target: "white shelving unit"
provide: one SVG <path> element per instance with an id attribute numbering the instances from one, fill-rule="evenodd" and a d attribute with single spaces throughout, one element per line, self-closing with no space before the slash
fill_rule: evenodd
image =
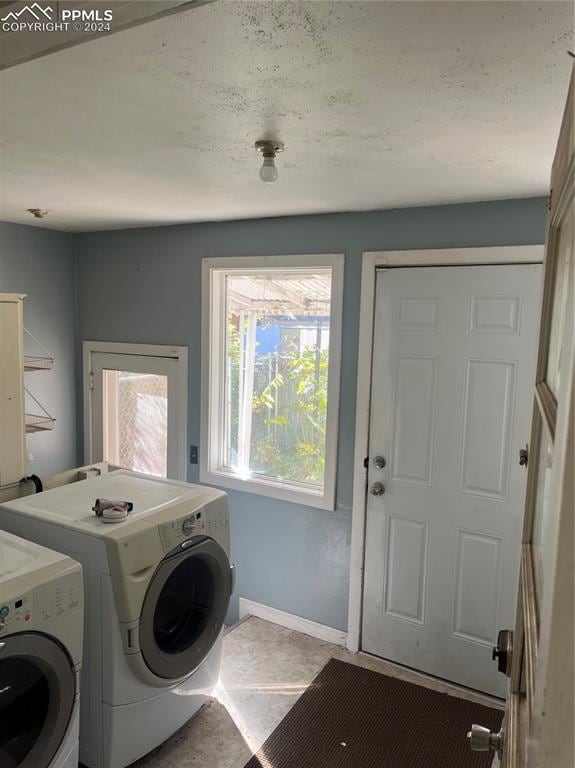
<path id="1" fill-rule="evenodd" d="M 23 326 L 23 306 L 24 294 L 0 294 L 0 470 L 0 486 L 18 482 L 25 475 L 25 423 L 24 404 L 25 398 L 24 379 Z"/>
<path id="2" fill-rule="evenodd" d="M 26 454 L 25 437 L 26 433 L 35 433 L 53 429 L 55 420 L 33 394 L 24 386 L 24 373 L 52 370 L 54 358 L 32 334 L 23 327 L 23 301 L 27 295 L 0 293 L 0 487 L 18 483 L 26 473 Z M 24 354 L 24 332 L 28 335 L 36 345 L 38 351 L 33 354 Z"/>

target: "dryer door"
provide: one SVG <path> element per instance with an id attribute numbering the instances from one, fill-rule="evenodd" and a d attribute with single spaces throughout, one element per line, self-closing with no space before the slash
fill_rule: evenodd
<path id="1" fill-rule="evenodd" d="M 144 599 L 140 620 L 139 635 L 141 652 L 146 665 L 156 676 L 166 679 L 181 679 L 195 670 L 205 658 L 217 639 L 222 628 L 227 611 L 232 590 L 232 574 L 226 553 L 213 539 L 205 537 L 195 537 L 184 542 L 161 562 L 150 583 Z"/>
<path id="2" fill-rule="evenodd" d="M 47 768 L 51 763 L 67 733 L 74 705 L 76 691 L 75 676 L 70 658 L 59 644 L 47 636 L 37 633 L 20 633 L 0 639 L 0 767 L 5 768 Z"/>

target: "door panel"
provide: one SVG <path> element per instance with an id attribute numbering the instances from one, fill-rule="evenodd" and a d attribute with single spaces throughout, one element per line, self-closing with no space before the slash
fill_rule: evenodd
<path id="1" fill-rule="evenodd" d="M 422 624 L 424 623 L 428 544 L 428 524 L 417 521 L 389 515 L 388 520 L 385 585 L 386 583 L 385 613 Z"/>
<path id="2" fill-rule="evenodd" d="M 362 649 L 491 694 L 505 696 L 505 678 L 497 673 L 490 651 L 500 626 L 513 624 L 520 554 L 521 523 L 527 473 L 517 463 L 519 451 L 528 440 L 530 423 L 530 387 L 534 379 L 541 271 L 540 265 L 407 268 L 379 271 L 377 276 L 370 429 L 370 456 L 382 455 L 387 462 L 383 469 L 370 464 L 367 484 L 383 483 L 383 495 L 368 494 Z"/>
<path id="3" fill-rule="evenodd" d="M 431 480 L 435 391 L 435 360 L 431 358 L 417 358 L 401 357 L 396 362 L 396 375 L 393 450 L 392 466 L 394 479 L 406 482 L 414 482 L 429 485 Z"/>
<path id="4" fill-rule="evenodd" d="M 510 442 L 512 425 L 512 413 L 515 394 L 515 362 L 488 360 L 468 360 L 466 366 L 465 398 L 463 413 L 462 492 L 502 499 L 507 498 Z"/>
<path id="5" fill-rule="evenodd" d="M 455 580 L 453 614 L 453 635 L 491 646 L 497 629 L 498 611 L 498 600 L 500 591 L 502 542 L 501 538 L 466 531 L 458 530 L 457 535 Z"/>

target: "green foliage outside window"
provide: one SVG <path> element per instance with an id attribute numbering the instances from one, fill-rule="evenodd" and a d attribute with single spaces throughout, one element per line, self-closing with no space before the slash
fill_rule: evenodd
<path id="1" fill-rule="evenodd" d="M 250 471 L 320 487 L 324 482 L 328 370 L 329 354 L 327 349 L 320 350 L 316 345 L 308 345 L 301 350 L 294 348 L 283 352 L 256 356 L 252 405 L 252 417 L 250 451 Z M 236 323 L 231 322 L 228 327 L 228 361 L 230 464 L 234 467 L 238 438 L 240 357 L 240 334 Z"/>

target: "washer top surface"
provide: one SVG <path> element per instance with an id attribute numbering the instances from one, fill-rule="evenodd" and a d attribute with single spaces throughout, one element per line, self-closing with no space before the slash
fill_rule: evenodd
<path id="1" fill-rule="evenodd" d="M 22 578 L 56 563 L 69 562 L 68 557 L 4 531 L 0 531 L 0 581 L 4 582 L 9 579 Z"/>
<path id="2" fill-rule="evenodd" d="M 143 525 L 158 525 L 181 515 L 184 509 L 191 512 L 209 502 L 222 497 L 224 493 L 213 488 L 144 475 L 125 470 L 120 470 L 1 504 L 0 508 L 24 514 L 103 538 L 110 537 L 115 538 L 118 531 L 130 526 Z M 98 498 L 132 502 L 133 508 L 126 520 L 114 524 L 105 523 L 91 510 Z"/>

